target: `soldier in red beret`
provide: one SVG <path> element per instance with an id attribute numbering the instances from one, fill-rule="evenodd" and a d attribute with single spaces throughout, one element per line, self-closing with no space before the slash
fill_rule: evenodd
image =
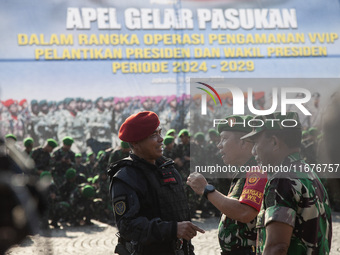
<path id="1" fill-rule="evenodd" d="M 190 222 L 190 214 L 180 175 L 174 167 L 174 162 L 170 159 L 165 158 L 162 154 L 163 138 L 162 139 L 159 117 L 153 112 L 145 111 L 129 116 L 119 129 L 119 138 L 123 141 L 128 142 L 132 151 L 129 157 L 110 165 L 109 172 L 111 179 L 111 191 L 113 207 L 120 236 L 115 252 L 119 254 L 164 255 L 174 255 L 178 254 L 189 255 L 194 254 L 190 240 L 199 232 L 204 233 L 204 231 Z"/>

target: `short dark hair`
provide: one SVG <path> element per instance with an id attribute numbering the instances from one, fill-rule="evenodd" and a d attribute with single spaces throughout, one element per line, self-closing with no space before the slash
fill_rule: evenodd
<path id="1" fill-rule="evenodd" d="M 274 130 L 267 130 L 265 131 L 265 135 L 268 137 L 272 136 L 276 136 L 276 137 L 284 142 L 288 147 L 289 148 L 300 148 L 301 146 L 302 133 L 300 128 L 284 128 L 286 129 Z"/>

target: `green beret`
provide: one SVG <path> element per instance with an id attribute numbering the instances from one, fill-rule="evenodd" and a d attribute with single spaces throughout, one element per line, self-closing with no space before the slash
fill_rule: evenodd
<path id="1" fill-rule="evenodd" d="M 308 128 L 308 132 L 311 136 L 315 136 L 319 134 L 317 133 L 319 133 L 317 128 L 313 127 L 312 126 L 309 130 Z"/>
<path id="2" fill-rule="evenodd" d="M 82 188 L 82 193 L 85 198 L 89 198 L 94 197 L 95 193 L 95 189 L 90 185 L 86 185 L 86 186 Z"/>
<path id="3" fill-rule="evenodd" d="M 129 145 L 130 144 L 124 141 L 121 141 L 121 147 L 124 149 L 126 149 L 130 147 Z"/>
<path id="4" fill-rule="evenodd" d="M 82 154 L 80 153 L 76 153 L 75 155 L 75 159 L 76 158 L 82 157 Z"/>
<path id="5" fill-rule="evenodd" d="M 92 180 L 92 184 L 94 184 L 98 182 L 99 180 L 99 175 L 95 175 L 97 176 L 94 176 Z"/>
<path id="6" fill-rule="evenodd" d="M 217 130 L 213 128 L 212 128 L 208 130 L 208 134 L 210 135 L 214 135 L 219 136 L 219 134 Z"/>
<path id="7" fill-rule="evenodd" d="M 248 115 L 241 116 L 237 115 L 232 115 L 227 117 L 226 116 L 225 120 L 220 121 L 217 128 L 218 132 L 221 133 L 224 131 L 231 131 L 248 133 L 252 131 L 252 126 L 251 128 L 248 124 L 249 120 L 252 120 L 253 118 L 252 116 Z"/>
<path id="8" fill-rule="evenodd" d="M 40 179 L 46 178 L 47 177 L 52 178 L 52 174 L 48 171 L 43 171 L 40 175 Z"/>
<path id="9" fill-rule="evenodd" d="M 34 105 L 38 105 L 38 101 L 34 99 L 32 100 L 31 101 L 31 105 L 33 106 Z"/>
<path id="10" fill-rule="evenodd" d="M 88 154 L 87 152 L 87 157 L 89 157 L 94 154 L 93 152 L 89 152 Z"/>
<path id="11" fill-rule="evenodd" d="M 10 138 L 8 139 L 12 139 L 16 141 L 17 141 L 17 139 L 15 135 L 13 134 L 8 134 L 4 137 L 7 139 Z"/>
<path id="12" fill-rule="evenodd" d="M 64 100 L 64 104 L 67 105 L 69 105 L 73 100 L 74 102 L 74 98 L 65 98 Z"/>
<path id="13" fill-rule="evenodd" d="M 163 141 L 164 145 L 166 145 L 170 144 L 174 141 L 174 137 L 169 135 L 168 135 L 166 136 L 165 136 Z"/>
<path id="14" fill-rule="evenodd" d="M 188 130 L 187 129 L 183 129 L 179 132 L 178 136 L 181 137 L 183 135 L 190 136 L 190 134 Z"/>
<path id="15" fill-rule="evenodd" d="M 67 180 L 74 178 L 76 175 L 76 170 L 72 168 L 70 168 L 66 171 L 65 176 Z"/>
<path id="16" fill-rule="evenodd" d="M 93 179 L 93 177 L 88 177 L 87 180 L 88 183 L 92 183 Z"/>
<path id="17" fill-rule="evenodd" d="M 54 139 L 50 138 L 51 139 L 47 139 L 47 144 L 53 148 L 55 148 L 59 145 L 58 144 Z"/>
<path id="18" fill-rule="evenodd" d="M 49 101 L 48 103 L 48 107 L 50 107 L 57 104 L 56 103 L 55 101 Z"/>
<path id="19" fill-rule="evenodd" d="M 176 134 L 176 130 L 174 129 L 170 129 L 166 132 L 166 136 L 168 136 L 172 133 L 174 133 L 174 136 Z"/>
<path id="20" fill-rule="evenodd" d="M 97 155 L 96 159 L 99 160 L 100 158 L 105 152 L 104 150 L 100 150 Z"/>
<path id="21" fill-rule="evenodd" d="M 194 135 L 194 139 L 198 141 L 202 141 L 201 142 L 205 140 L 205 136 L 203 132 L 198 132 Z"/>
<path id="22" fill-rule="evenodd" d="M 62 201 L 58 203 L 60 204 L 59 205 L 66 208 L 70 208 L 70 204 L 68 202 Z"/>
<path id="23" fill-rule="evenodd" d="M 114 100 L 113 99 L 113 97 L 107 97 L 109 98 L 104 98 L 103 101 L 105 102 Z"/>
<path id="24" fill-rule="evenodd" d="M 307 130 L 303 130 L 305 131 L 302 131 L 302 137 L 306 137 L 308 135 L 308 131 Z"/>
<path id="25" fill-rule="evenodd" d="M 99 97 L 93 102 L 96 104 L 101 100 L 103 100 L 103 97 Z"/>
<path id="26" fill-rule="evenodd" d="M 32 146 L 34 142 L 35 141 L 31 138 L 29 137 L 25 139 L 24 140 L 24 146 L 27 147 Z"/>
<path id="27" fill-rule="evenodd" d="M 246 135 L 240 138 L 242 139 L 246 139 L 251 138 L 261 132 L 265 130 L 278 130 L 297 129 L 301 130 L 301 123 L 300 123 L 298 114 L 295 112 L 289 112 L 288 111 L 286 115 L 283 115 L 279 112 L 274 112 L 274 113 L 267 115 L 263 115 L 254 117 L 252 120 L 252 125 L 256 126 L 258 127 L 254 127 L 252 131 Z M 283 122 L 285 126 L 282 125 Z M 271 121 L 274 120 L 276 121 Z"/>
<path id="28" fill-rule="evenodd" d="M 39 102 L 39 106 L 47 105 L 48 104 L 47 100 L 42 100 Z"/>
<path id="29" fill-rule="evenodd" d="M 69 137 L 71 136 L 67 136 L 65 137 L 64 137 L 62 141 L 63 141 L 63 144 L 68 145 L 72 145 L 74 141 L 73 138 Z"/>

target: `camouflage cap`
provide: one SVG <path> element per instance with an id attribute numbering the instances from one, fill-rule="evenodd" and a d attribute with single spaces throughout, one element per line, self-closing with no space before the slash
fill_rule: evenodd
<path id="1" fill-rule="evenodd" d="M 72 145 L 74 141 L 72 137 L 68 136 L 64 137 L 62 141 L 63 141 L 63 144 L 68 145 Z"/>
<path id="2" fill-rule="evenodd" d="M 176 130 L 174 129 L 170 129 L 166 132 L 166 136 L 170 135 L 170 137 L 172 133 L 176 134 Z"/>
<path id="3" fill-rule="evenodd" d="M 247 133 L 252 131 L 252 127 L 249 126 L 249 121 L 253 119 L 253 117 L 249 115 L 243 115 L 245 116 L 237 115 L 230 115 L 225 118 L 226 121 L 221 121 L 218 125 L 217 129 L 219 133 L 222 133 L 224 131 L 232 131 L 237 132 L 235 131 Z"/>
<path id="4" fill-rule="evenodd" d="M 29 138 L 24 139 L 24 146 L 27 147 L 32 146 L 34 142 L 34 141 L 31 137 L 27 137 Z"/>
<path id="5" fill-rule="evenodd" d="M 51 139 L 47 139 L 47 144 L 53 148 L 55 148 L 59 145 L 58 144 L 54 139 L 50 138 Z"/>
<path id="6" fill-rule="evenodd" d="M 174 141 L 174 137 L 172 136 L 166 135 L 168 136 L 165 136 L 163 141 L 164 145 L 166 145 L 170 144 Z"/>
<path id="7" fill-rule="evenodd" d="M 69 180 L 75 177 L 76 175 L 76 170 L 72 168 L 70 168 L 66 171 L 65 176 L 67 180 Z"/>
<path id="8" fill-rule="evenodd" d="M 295 112 L 289 112 L 288 111 L 286 115 L 283 115 L 279 112 L 274 112 L 274 113 L 267 115 L 263 115 L 254 117 L 251 121 L 253 126 L 255 126 L 251 132 L 240 138 L 243 139 L 251 139 L 256 135 L 265 130 L 281 130 L 296 129 L 300 129 L 301 131 L 301 123 L 300 123 L 298 114 Z"/>
<path id="9" fill-rule="evenodd" d="M 178 136 L 181 137 L 183 135 L 190 136 L 190 134 L 188 130 L 187 129 L 183 129 L 179 132 Z"/>

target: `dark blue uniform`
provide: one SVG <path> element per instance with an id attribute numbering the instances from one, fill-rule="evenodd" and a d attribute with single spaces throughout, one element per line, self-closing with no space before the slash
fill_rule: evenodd
<path id="1" fill-rule="evenodd" d="M 129 158 L 124 159 L 110 166 L 109 175 L 114 175 L 111 184 L 111 188 L 113 203 L 113 207 L 122 243 L 137 252 L 137 254 L 159 255 L 182 254 L 194 254 L 192 245 L 184 241 L 183 246 L 179 245 L 181 240 L 177 240 L 177 222 L 186 221 L 190 221 L 190 214 L 186 197 L 183 189 L 181 177 L 173 165 L 173 161 L 163 158 L 156 161 L 156 165 L 151 164 L 131 154 Z"/>

